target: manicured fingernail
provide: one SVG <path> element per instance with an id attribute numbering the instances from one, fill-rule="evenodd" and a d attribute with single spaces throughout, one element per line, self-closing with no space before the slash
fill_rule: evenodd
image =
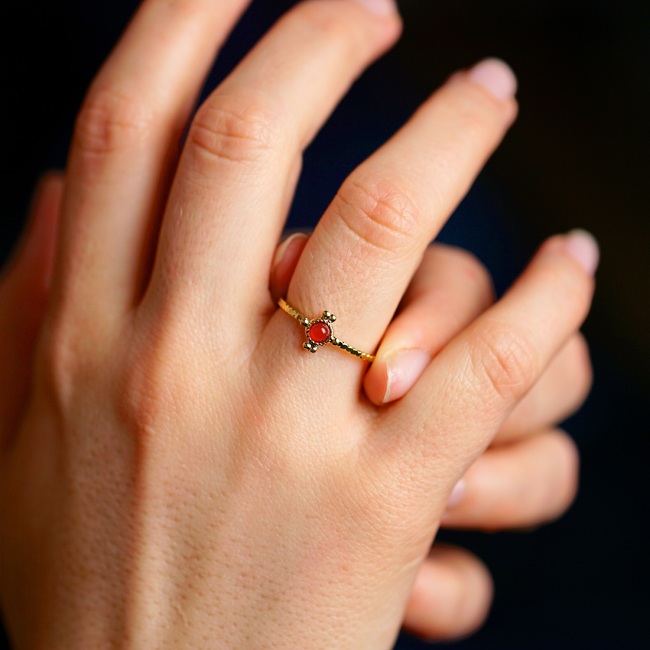
<path id="1" fill-rule="evenodd" d="M 307 239 L 308 237 L 305 233 L 297 232 L 288 237 L 282 242 L 278 246 L 275 253 L 272 265 L 272 269 L 275 269 L 284 257 L 290 245 L 294 242 L 301 239 Z"/>
<path id="2" fill-rule="evenodd" d="M 593 275 L 598 267 L 600 255 L 598 243 L 594 236 L 585 230 L 577 229 L 568 232 L 565 242 L 565 250 L 581 264 L 590 275 Z"/>
<path id="3" fill-rule="evenodd" d="M 481 61 L 474 66 L 468 73 L 469 78 L 474 82 L 482 86 L 498 99 L 503 100 L 510 99 L 515 96 L 517 89 L 517 80 L 511 68 L 502 60 L 495 58 L 489 58 Z"/>
<path id="4" fill-rule="evenodd" d="M 387 386 L 383 401 L 385 403 L 399 398 L 406 394 L 415 383 L 430 362 L 431 358 L 427 351 L 416 349 L 411 350 L 400 350 L 386 354 L 387 380 Z"/>
<path id="5" fill-rule="evenodd" d="M 385 16 L 391 15 L 397 13 L 397 5 L 395 0 L 351 0 L 357 3 L 364 6 L 367 10 L 376 15 Z"/>
<path id="6" fill-rule="evenodd" d="M 461 478 L 454 487 L 447 502 L 446 509 L 449 510 L 459 505 L 463 500 L 465 496 L 466 492 L 466 483 L 464 478 Z"/>

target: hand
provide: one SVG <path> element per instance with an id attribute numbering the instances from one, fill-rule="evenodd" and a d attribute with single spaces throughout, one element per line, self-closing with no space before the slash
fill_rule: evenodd
<path id="1" fill-rule="evenodd" d="M 451 489 L 585 317 L 592 289 L 592 277 L 576 259 L 576 239 L 560 237 L 548 242 L 509 294 L 441 350 L 405 398 L 382 411 L 358 398 L 363 365 L 331 347 L 314 356 L 300 351 L 300 327 L 272 305 L 267 288 L 273 241 L 278 239 L 303 148 L 357 72 L 398 36 L 395 15 L 374 16 L 351 3 L 336 0 L 301 4 L 279 23 L 197 113 L 178 167 L 174 152 L 195 93 L 218 37 L 234 19 L 235 7 L 150 1 L 142 9 L 93 85 L 79 119 L 69 163 L 54 286 L 36 352 L 28 402 L 20 412 L 3 420 L 2 497 L 4 523 L 2 601 L 9 631 L 18 646 L 76 647 L 204 645 L 208 636 L 224 646 L 301 645 L 336 647 L 389 647 L 400 623 L 417 569 L 427 552 Z M 513 83 L 492 63 L 452 78 L 396 137 L 352 175 L 322 219 L 293 276 L 287 299 L 312 316 L 325 308 L 338 312 L 342 337 L 367 349 L 378 343 L 426 247 L 514 116 L 514 100 L 502 91 Z M 28 342 L 27 330 L 12 308 L 9 276 L 2 290 L 4 316 Z M 176 168 L 176 176 L 167 200 L 166 181 Z"/>
<path id="2" fill-rule="evenodd" d="M 575 497 L 578 479 L 578 451 L 571 437 L 554 427 L 581 406 L 591 387 L 592 373 L 588 350 L 583 336 L 577 331 L 568 341 L 529 392 L 508 416 L 485 453 L 478 458 L 454 489 L 441 520 L 442 527 L 471 528 L 490 531 L 535 526 L 556 518 L 567 509 Z M 434 244 L 429 246 L 393 320 L 383 338 L 376 359 L 365 378 L 366 395 L 377 405 L 388 404 L 406 394 L 439 351 L 494 303 L 493 285 L 488 271 L 474 256 L 458 248 Z M 413 632 L 433 641 L 468 635 L 483 623 L 491 603 L 493 589 L 488 569 L 478 559 L 463 549 L 434 546 L 420 569 L 405 612 L 405 626 Z M 274 298 L 286 295 L 292 275 L 308 240 L 307 233 L 298 232 L 285 239 L 277 250 L 271 272 L 271 291 Z"/>

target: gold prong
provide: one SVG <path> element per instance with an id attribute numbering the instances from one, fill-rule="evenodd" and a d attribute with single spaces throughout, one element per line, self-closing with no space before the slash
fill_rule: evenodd
<path id="1" fill-rule="evenodd" d="M 359 350 L 332 335 L 328 342 L 357 357 L 365 361 L 371 362 L 375 359 L 375 355 L 369 354 Z M 288 314 L 299 322 L 307 331 L 307 336 L 309 339 L 308 329 L 312 322 L 306 317 L 288 304 L 284 299 L 280 299 L 277 304 Z M 315 353 L 319 346 L 309 341 L 303 343 L 303 348 L 308 351 Z M 332 323 L 336 321 L 337 317 L 329 311 L 323 311 L 323 315 L 322 319 Z"/>

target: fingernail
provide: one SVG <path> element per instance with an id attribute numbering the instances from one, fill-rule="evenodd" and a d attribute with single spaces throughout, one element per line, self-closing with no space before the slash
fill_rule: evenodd
<path id="1" fill-rule="evenodd" d="M 297 232 L 286 238 L 286 239 L 278 245 L 272 264 L 272 270 L 276 268 L 279 263 L 281 262 L 285 255 L 287 250 L 291 244 L 297 240 L 302 238 L 307 239 L 308 237 L 305 233 Z"/>
<path id="2" fill-rule="evenodd" d="M 569 232 L 565 241 L 565 250 L 581 264 L 590 275 L 593 275 L 598 267 L 600 255 L 598 242 L 592 234 L 582 229 L 576 229 Z"/>
<path id="3" fill-rule="evenodd" d="M 480 85 L 493 95 L 500 100 L 506 100 L 514 97 L 517 90 L 517 79 L 511 68 L 502 60 L 495 58 L 489 58 L 481 61 L 474 66 L 468 73 L 469 79 Z"/>
<path id="4" fill-rule="evenodd" d="M 454 487 L 447 502 L 446 509 L 449 510 L 459 505 L 463 500 L 465 496 L 466 492 L 466 483 L 464 478 L 461 478 Z"/>
<path id="5" fill-rule="evenodd" d="M 412 350 L 404 350 L 392 352 L 386 355 L 387 378 L 387 385 L 383 403 L 397 399 L 407 393 L 417 380 L 430 362 L 431 358 L 429 354 L 423 350 L 414 349 Z"/>
<path id="6" fill-rule="evenodd" d="M 397 13 L 397 5 L 395 0 L 351 0 L 365 7 L 370 12 L 376 15 L 383 16 L 391 15 Z"/>

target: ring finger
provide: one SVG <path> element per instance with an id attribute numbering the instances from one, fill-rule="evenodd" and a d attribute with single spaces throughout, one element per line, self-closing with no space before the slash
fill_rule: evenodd
<path id="1" fill-rule="evenodd" d="M 493 288 L 489 273 L 477 259 L 466 251 L 436 243 L 429 246 L 401 304 L 399 313 L 390 324 L 364 382 L 365 391 L 371 401 L 377 405 L 393 401 L 403 396 L 414 384 L 433 356 L 493 302 Z M 591 386 L 592 374 L 587 343 L 578 331 L 556 356 L 530 391 L 517 405 L 495 437 L 495 444 L 503 444 L 558 424 L 576 410 L 583 402 Z M 286 294 L 291 278 L 309 238 L 305 232 L 297 232 L 286 238 L 277 248 L 271 273 L 270 288 L 275 301 Z"/>
<path id="2" fill-rule="evenodd" d="M 422 106 L 406 126 L 390 141 L 351 174 L 318 224 L 299 262 L 289 287 L 288 302 L 309 318 L 326 309 L 338 315 L 337 335 L 348 343 L 368 352 L 373 350 L 387 327 L 427 247 L 463 196 L 515 117 L 516 111 L 514 75 L 505 64 L 489 59 L 477 65 L 472 71 L 456 74 Z M 289 347 L 295 350 L 297 337 L 286 337 L 286 315 L 279 312 L 270 328 L 269 337 L 276 341 L 284 339 Z M 359 375 L 351 372 L 347 381 L 339 381 L 336 399 L 351 393 Z M 335 359 L 333 353 L 321 357 Z M 337 361 L 345 356 L 336 354 Z"/>
<path id="3" fill-rule="evenodd" d="M 434 355 L 452 338 L 493 302 L 494 296 L 491 279 L 485 267 L 471 254 L 461 249 L 436 243 L 428 247 L 401 304 L 400 312 L 391 323 L 383 339 L 375 360 L 366 376 L 364 386 L 369 399 L 377 405 L 397 399 L 406 393 Z M 278 246 L 271 273 L 270 290 L 276 300 L 285 295 L 295 268 L 308 241 L 308 234 L 298 231 L 286 239 Z"/>

